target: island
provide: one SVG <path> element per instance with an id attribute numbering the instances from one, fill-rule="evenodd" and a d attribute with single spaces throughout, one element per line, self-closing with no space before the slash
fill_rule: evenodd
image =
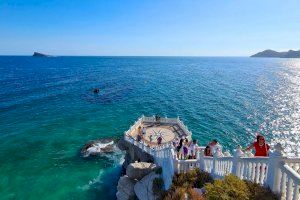
<path id="1" fill-rule="evenodd" d="M 265 50 L 261 52 L 255 54 L 250 57 L 265 57 L 282 58 L 300 58 L 300 50 L 296 51 L 292 50 L 290 50 L 286 52 L 278 52 L 273 50 L 267 49 L 269 50 Z"/>
<path id="2" fill-rule="evenodd" d="M 31 56 L 36 57 L 52 57 L 52 56 L 41 53 L 37 52 L 33 52 L 35 53 Z"/>

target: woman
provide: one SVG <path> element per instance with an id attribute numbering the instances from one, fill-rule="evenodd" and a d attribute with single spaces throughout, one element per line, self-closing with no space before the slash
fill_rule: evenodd
<path id="1" fill-rule="evenodd" d="M 183 151 L 184 159 L 188 159 L 188 147 L 189 147 L 188 143 L 188 139 L 187 138 L 184 140 Z"/>
<path id="2" fill-rule="evenodd" d="M 250 150 L 254 148 L 255 150 L 255 156 L 263 156 L 265 157 L 269 155 L 269 151 L 270 147 L 267 143 L 266 145 L 265 138 L 261 135 L 257 135 L 256 142 L 255 142 L 247 148 L 246 149 L 246 150 Z"/>
<path id="3" fill-rule="evenodd" d="M 207 156 L 212 156 L 211 150 L 210 146 L 206 146 L 206 148 L 204 150 L 204 155 Z"/>
<path id="4" fill-rule="evenodd" d="M 180 140 L 178 146 L 176 147 L 177 155 L 178 159 L 182 159 L 183 144 L 183 141 L 185 140 L 181 139 Z"/>

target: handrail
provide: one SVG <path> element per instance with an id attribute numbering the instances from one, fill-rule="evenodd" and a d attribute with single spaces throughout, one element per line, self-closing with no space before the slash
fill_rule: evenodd
<path id="1" fill-rule="evenodd" d="M 288 165 L 286 164 L 282 165 L 280 167 L 281 171 L 282 170 L 291 178 L 300 185 L 300 175 L 296 172 L 295 171 L 295 170 Z"/>

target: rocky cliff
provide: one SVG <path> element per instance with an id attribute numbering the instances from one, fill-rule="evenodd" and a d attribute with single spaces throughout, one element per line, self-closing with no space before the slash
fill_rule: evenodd
<path id="1" fill-rule="evenodd" d="M 131 199 L 148 200 L 153 200 L 158 199 L 153 192 L 153 180 L 157 178 L 161 178 L 161 168 L 160 168 L 154 164 L 154 160 L 152 156 L 144 152 L 139 148 L 123 139 L 118 141 L 118 146 L 122 151 L 126 151 L 125 158 L 123 165 L 124 171 L 124 175 L 119 179 L 117 188 L 117 192 L 116 196 L 118 200 L 127 200 Z"/>
<path id="2" fill-rule="evenodd" d="M 257 53 L 251 56 L 252 57 L 268 57 L 285 58 L 300 58 L 300 50 L 298 51 L 290 50 L 286 52 L 279 52 L 272 50 L 264 50 L 264 51 Z"/>

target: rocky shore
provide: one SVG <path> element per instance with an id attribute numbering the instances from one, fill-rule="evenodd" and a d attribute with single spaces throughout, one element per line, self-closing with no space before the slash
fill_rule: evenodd
<path id="1" fill-rule="evenodd" d="M 153 180 L 161 178 L 161 169 L 153 163 L 154 160 L 152 156 L 142 151 L 142 150 L 135 146 L 122 139 L 118 142 L 118 146 L 121 150 L 126 151 L 124 164 L 123 162 L 124 175 L 120 177 L 118 183 L 116 196 L 118 200 L 127 200 L 131 199 L 148 200 L 153 200 L 157 199 L 155 194 L 153 191 Z"/>

